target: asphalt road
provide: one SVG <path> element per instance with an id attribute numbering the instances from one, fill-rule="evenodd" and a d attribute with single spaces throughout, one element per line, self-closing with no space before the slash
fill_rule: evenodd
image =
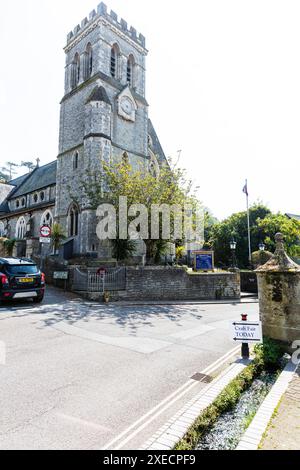
<path id="1" fill-rule="evenodd" d="M 0 307 L 0 340 L 6 344 L 6 363 L 0 366 L 0 449 L 93 449 L 108 448 L 137 449 L 189 400 L 199 392 L 204 384 L 189 380 L 196 372 L 200 372 L 237 345 L 229 338 L 229 324 L 231 320 L 240 320 L 240 313 L 248 313 L 251 320 L 258 320 L 258 307 L 256 303 L 248 304 L 125 306 L 112 305 L 108 306 L 86 302 L 73 295 L 49 287 L 44 304 L 37 306 L 31 303 L 11 304 Z"/>

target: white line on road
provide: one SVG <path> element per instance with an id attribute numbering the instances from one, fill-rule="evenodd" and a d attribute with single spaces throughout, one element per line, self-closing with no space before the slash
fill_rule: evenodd
<path id="1" fill-rule="evenodd" d="M 102 448 L 102 450 L 106 450 L 109 449 L 117 442 L 129 432 L 154 413 L 157 410 L 181 391 L 191 385 L 198 383 L 192 380 L 189 380 L 175 391 L 167 397 L 161 402 L 148 412 L 131 425 L 119 435 Z"/>
<path id="2" fill-rule="evenodd" d="M 114 450 L 119 450 L 128 442 L 151 423 L 155 419 L 159 416 L 171 406 L 179 399 L 200 383 L 190 379 L 184 384 L 157 405 L 131 425 L 119 435 L 104 446 L 100 450 L 112 450 L 112 446 L 113 446 L 131 431 L 135 429 L 136 430 L 124 439 Z M 216 370 L 232 356 L 236 354 L 240 350 L 240 346 L 233 349 L 220 358 L 201 372 L 203 374 L 209 374 Z M 144 424 L 140 424 L 148 418 L 149 418 Z"/>

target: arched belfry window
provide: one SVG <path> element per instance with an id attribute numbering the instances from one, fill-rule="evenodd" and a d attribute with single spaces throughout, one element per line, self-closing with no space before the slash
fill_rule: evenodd
<path id="1" fill-rule="evenodd" d="M 134 65 L 135 63 L 133 55 L 130 55 L 127 61 L 127 82 L 131 88 L 132 86 L 133 88 L 134 76 Z"/>
<path id="2" fill-rule="evenodd" d="M 79 232 L 79 210 L 76 204 L 72 204 L 72 205 L 69 210 L 69 215 L 68 219 L 69 235 L 71 237 L 77 236 Z"/>
<path id="3" fill-rule="evenodd" d="M 80 57 L 78 53 L 76 53 L 74 57 L 74 59 L 71 66 L 71 87 L 72 89 L 76 87 L 78 85 L 80 78 Z"/>
<path id="4" fill-rule="evenodd" d="M 26 222 L 24 217 L 20 217 L 18 220 L 16 227 L 16 237 L 18 240 L 22 240 L 25 238 L 26 232 Z"/>
<path id="5" fill-rule="evenodd" d="M 86 80 L 91 77 L 93 69 L 93 51 L 92 46 L 89 42 L 84 53 L 84 79 Z"/>
<path id="6" fill-rule="evenodd" d="M 120 51 L 118 45 L 116 44 L 114 44 L 111 50 L 111 64 L 110 69 L 111 75 L 112 77 L 117 79 L 118 77 L 118 63 Z"/>

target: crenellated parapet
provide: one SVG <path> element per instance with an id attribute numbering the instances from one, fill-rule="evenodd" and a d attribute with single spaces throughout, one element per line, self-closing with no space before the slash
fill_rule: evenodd
<path id="1" fill-rule="evenodd" d="M 118 15 L 113 11 L 108 12 L 106 4 L 102 2 L 98 5 L 97 10 L 93 10 L 89 15 L 89 17 L 84 18 L 81 23 L 76 26 L 73 31 L 70 32 L 67 37 L 67 47 L 81 34 L 91 26 L 95 24 L 97 20 L 102 18 L 109 22 L 110 24 L 118 29 L 141 47 L 145 48 L 145 38 L 142 34 L 138 34 L 135 28 L 131 27 L 129 28 L 127 23 L 122 17 L 119 21 Z"/>

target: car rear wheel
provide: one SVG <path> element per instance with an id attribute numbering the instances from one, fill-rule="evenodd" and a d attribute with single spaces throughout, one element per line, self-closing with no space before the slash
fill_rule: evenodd
<path id="1" fill-rule="evenodd" d="M 35 303 L 41 303 L 43 301 L 44 295 L 41 296 L 35 297 L 34 296 L 33 301 Z"/>

